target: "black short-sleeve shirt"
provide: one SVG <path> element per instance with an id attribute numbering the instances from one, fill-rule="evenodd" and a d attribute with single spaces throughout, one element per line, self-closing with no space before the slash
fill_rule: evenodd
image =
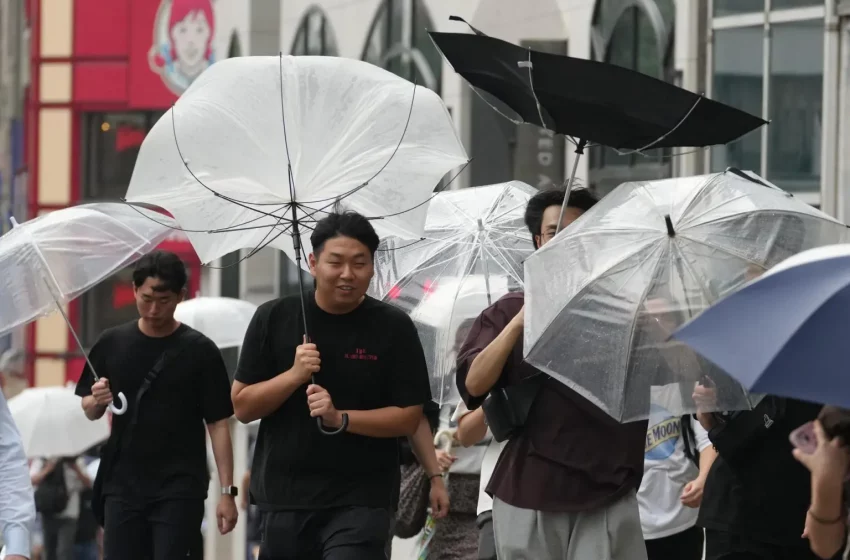
<path id="1" fill-rule="evenodd" d="M 89 353 L 90 360 L 98 375 L 109 379 L 116 404 L 118 392 L 123 392 L 131 408 L 136 406 L 135 398 L 144 378 L 165 351 L 171 356 L 140 402 L 137 424 L 133 430 L 131 444 L 122 447 L 113 470 L 104 481 L 104 493 L 144 499 L 175 498 L 204 498 L 207 494 L 209 475 L 207 466 L 205 425 L 229 418 L 233 413 L 228 375 L 220 351 L 208 337 L 196 332 L 189 336 L 191 328 L 183 324 L 169 336 L 156 338 L 144 335 L 135 321 L 104 331 Z M 94 379 L 87 364 L 76 387 L 76 395 L 89 396 Z M 113 415 L 113 434 L 122 432 L 130 420 L 131 410 L 123 415 Z"/>
<path id="2" fill-rule="evenodd" d="M 374 438 L 348 433 L 331 436 L 322 435 L 309 412 L 305 384 L 294 392 L 276 411 L 261 420 L 253 463 L 251 482 L 251 498 L 264 510 L 317 509 L 355 505 L 373 507 L 394 507 L 399 483 L 399 452 L 396 438 Z M 352 312 L 342 315 L 329 314 L 317 307 L 313 293 L 307 296 L 307 315 L 311 341 L 316 344 L 321 356 L 321 371 L 316 374 L 316 383 L 327 389 L 337 410 L 372 410 L 391 406 L 404 407 L 424 405 L 431 397 L 425 357 L 413 322 L 403 311 L 368 297 Z M 291 368 L 296 348 L 302 342 L 303 332 L 300 297 L 293 296 L 266 303 L 257 310 L 246 334 L 235 379 L 247 385 L 269 380 Z"/>

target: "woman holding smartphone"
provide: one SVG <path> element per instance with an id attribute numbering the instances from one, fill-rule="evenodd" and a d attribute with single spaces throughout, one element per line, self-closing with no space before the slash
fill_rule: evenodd
<path id="1" fill-rule="evenodd" d="M 823 409 L 815 422 L 803 426 L 790 435 L 795 448 L 792 455 L 811 471 L 812 498 L 806 518 L 803 536 L 808 538 L 811 549 L 818 557 L 826 559 L 834 556 L 845 546 L 848 515 L 844 494 L 845 483 L 850 465 L 850 453 L 845 445 L 850 431 L 850 411 L 827 406 Z"/>

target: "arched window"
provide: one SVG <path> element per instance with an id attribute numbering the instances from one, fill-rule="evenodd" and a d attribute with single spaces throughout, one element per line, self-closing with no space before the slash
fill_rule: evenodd
<path id="1" fill-rule="evenodd" d="M 230 42 L 229 44 L 227 57 L 230 58 L 243 56 L 242 55 L 241 43 L 238 36 L 236 32 L 234 31 L 231 36 Z"/>
<path id="2" fill-rule="evenodd" d="M 331 24 L 326 15 L 318 6 L 311 6 L 305 13 L 297 29 L 295 37 L 290 50 L 290 54 L 300 56 L 306 55 L 323 56 L 338 56 L 338 48 L 335 36 Z"/>
<path id="3" fill-rule="evenodd" d="M 591 48 L 592 58 L 641 72 L 669 82 L 674 80 L 673 55 L 673 44 L 675 13 L 674 0 L 597 0 L 591 32 Z M 589 183 L 597 188 L 600 194 L 605 194 L 622 182 L 634 180 L 652 180 L 671 176 L 670 150 L 648 150 L 646 154 L 620 155 L 610 148 L 596 147 L 590 150 Z"/>
<path id="4" fill-rule="evenodd" d="M 402 77 L 440 93 L 442 76 L 442 58 L 427 34 L 427 29 L 434 27 L 422 0 L 384 0 L 379 7 L 369 31 L 362 55 L 363 60 L 384 68 Z"/>

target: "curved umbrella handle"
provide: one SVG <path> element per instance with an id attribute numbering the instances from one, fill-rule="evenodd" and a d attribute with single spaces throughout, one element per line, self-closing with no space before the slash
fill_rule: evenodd
<path id="1" fill-rule="evenodd" d="M 121 403 L 121 408 L 117 407 L 114 402 L 109 405 L 110 410 L 117 415 L 123 415 L 127 411 L 128 407 L 127 400 L 123 392 L 118 392 L 118 398 Z"/>
<path id="2" fill-rule="evenodd" d="M 317 424 L 320 432 L 324 435 L 335 435 L 343 432 L 347 430 L 349 423 L 349 416 L 347 413 L 343 413 L 341 426 L 337 429 L 333 430 L 329 430 L 325 428 L 321 417 L 317 418 Z"/>

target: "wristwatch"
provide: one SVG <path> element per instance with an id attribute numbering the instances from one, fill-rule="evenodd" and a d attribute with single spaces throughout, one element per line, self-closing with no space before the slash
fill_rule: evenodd
<path id="1" fill-rule="evenodd" d="M 239 496 L 238 495 L 238 487 L 234 486 L 230 485 L 232 486 L 227 486 L 221 487 L 221 495 L 229 495 L 235 497 Z"/>

